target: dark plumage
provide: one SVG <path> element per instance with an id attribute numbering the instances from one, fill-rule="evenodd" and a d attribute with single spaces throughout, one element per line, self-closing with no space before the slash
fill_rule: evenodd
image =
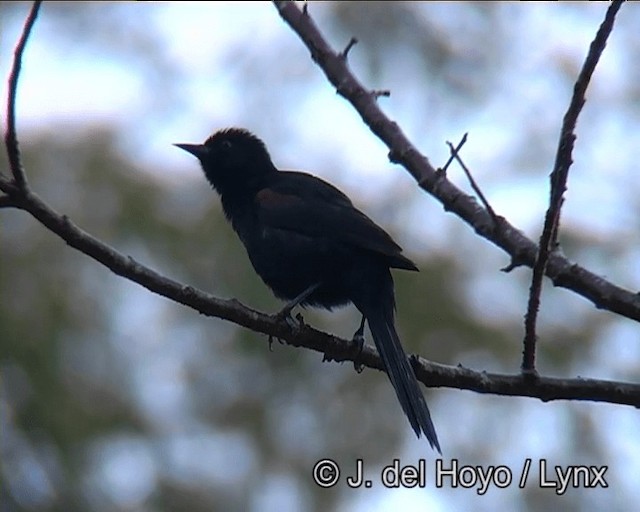
<path id="1" fill-rule="evenodd" d="M 385 231 L 355 207 L 347 196 L 330 184 L 316 177 L 302 172 L 280 171 L 274 166 L 264 143 L 248 131 L 233 128 L 216 132 L 203 144 L 175 144 L 198 158 L 208 180 L 220 195 L 224 212 L 245 246 L 254 269 L 278 298 L 302 304 L 327 308 L 353 303 L 367 320 L 376 346 L 403 410 L 417 436 L 424 434 L 432 447 L 441 451 L 426 403 L 394 327 L 395 298 L 390 268 L 418 270 L 413 262 L 401 254 L 402 250 Z"/>

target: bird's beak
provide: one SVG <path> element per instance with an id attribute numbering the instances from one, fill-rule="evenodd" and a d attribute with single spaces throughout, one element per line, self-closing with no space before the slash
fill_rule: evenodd
<path id="1" fill-rule="evenodd" d="M 199 159 L 201 159 L 207 154 L 208 150 L 206 146 L 202 144 L 188 144 L 181 143 L 173 145 L 182 149 L 195 156 Z"/>

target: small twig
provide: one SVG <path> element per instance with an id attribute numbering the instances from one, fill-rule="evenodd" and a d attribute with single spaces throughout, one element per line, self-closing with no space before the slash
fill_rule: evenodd
<path id="1" fill-rule="evenodd" d="M 344 50 L 340 54 L 342 58 L 346 61 L 348 57 L 348 54 L 350 51 L 358 42 L 357 38 L 353 37 L 352 37 L 346 46 Z"/>
<path id="2" fill-rule="evenodd" d="M 522 368 L 523 372 L 535 372 L 536 326 L 543 280 L 550 255 L 557 245 L 557 235 L 562 204 L 570 167 L 572 163 L 572 153 L 576 137 L 575 128 L 578 117 L 585 103 L 585 94 L 592 75 L 606 45 L 607 40 L 613 28 L 615 17 L 623 2 L 618 0 L 611 3 L 604 19 L 592 43 L 575 85 L 570 104 L 564 117 L 554 167 L 550 177 L 551 186 L 549 206 L 545 216 L 545 222 L 538 246 L 538 251 L 533 271 L 525 322 L 525 329 Z"/>
<path id="3" fill-rule="evenodd" d="M 377 100 L 378 98 L 383 97 L 390 97 L 392 91 L 388 90 L 373 90 L 369 92 L 373 98 Z"/>
<path id="4" fill-rule="evenodd" d="M 462 138 L 457 147 L 453 148 L 451 143 L 448 140 L 447 143 L 450 148 L 450 157 L 442 168 L 438 169 L 442 174 L 446 175 L 447 170 L 450 165 L 466 142 L 468 137 L 468 133 L 465 133 Z"/>
<path id="5" fill-rule="evenodd" d="M 11 171 L 16 184 L 21 189 L 25 189 L 27 185 L 26 177 L 22 166 L 16 131 L 16 118 L 15 114 L 18 79 L 20 74 L 22 57 L 25 47 L 39 11 L 41 0 L 35 1 L 25 22 L 21 36 L 15 49 L 13 63 L 9 78 L 8 87 L 7 112 L 7 122 L 5 136 L 5 143 Z"/>
<path id="6" fill-rule="evenodd" d="M 510 263 L 506 266 L 500 269 L 500 271 L 505 273 L 509 273 L 515 269 L 523 265 L 523 263 L 519 262 L 515 261 L 517 260 L 512 259 Z"/>
<path id="7" fill-rule="evenodd" d="M 471 173 L 457 152 L 466 139 L 467 135 L 466 132 L 458 148 L 454 148 L 451 142 L 447 141 L 452 155 L 464 171 L 469 181 L 472 188 L 477 195 L 488 212 L 495 226 L 498 226 L 498 219 L 493 209 L 477 184 Z"/>

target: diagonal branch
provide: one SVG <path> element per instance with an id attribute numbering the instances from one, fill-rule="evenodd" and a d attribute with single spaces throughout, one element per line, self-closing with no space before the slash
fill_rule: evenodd
<path id="1" fill-rule="evenodd" d="M 420 153 L 404 134 L 398 125 L 383 113 L 371 93 L 357 80 L 340 54 L 331 48 L 309 15 L 302 12 L 294 2 L 274 1 L 275 6 L 281 16 L 298 35 L 310 51 L 313 59 L 320 67 L 339 93 L 352 104 L 367 125 L 390 149 L 390 157 L 392 161 L 402 164 L 422 188 L 443 204 L 445 210 L 453 212 L 471 226 L 475 232 L 501 248 L 510 255 L 512 262 L 509 268 L 521 265 L 533 266 L 537 256 L 537 245 L 502 217 L 498 217 L 499 222 L 495 224 L 489 213 L 477 203 L 473 197 L 466 194 L 435 170 L 426 157 Z M 551 279 L 554 285 L 569 289 L 591 301 L 598 309 L 605 309 L 640 322 L 640 295 L 617 286 L 567 259 L 558 253 L 551 253 L 544 274 Z"/>
<path id="2" fill-rule="evenodd" d="M 522 371 L 535 372 L 536 319 L 539 309 L 543 278 L 550 255 L 557 245 L 557 236 L 564 193 L 572 160 L 572 152 L 576 138 L 575 129 L 578 117 L 585 103 L 585 94 L 592 75 L 606 45 L 606 41 L 612 30 L 616 15 L 624 0 L 616 0 L 610 4 L 605 17 L 592 43 L 575 85 L 571 101 L 563 120 L 554 168 L 550 176 L 551 187 L 550 194 L 550 201 L 538 247 L 538 252 L 533 270 L 525 322 L 525 329 Z"/>
<path id="3" fill-rule="evenodd" d="M 25 47 L 38 14 L 41 3 L 41 0 L 35 1 L 27 18 L 20 38 L 14 52 L 13 66 L 10 73 L 8 85 L 7 114 L 7 123 L 5 135 L 5 143 L 11 171 L 13 175 L 16 185 L 20 188 L 25 188 L 27 185 L 25 173 L 22 167 L 16 132 L 16 118 L 15 114 L 18 80 L 21 68 L 22 57 Z"/>

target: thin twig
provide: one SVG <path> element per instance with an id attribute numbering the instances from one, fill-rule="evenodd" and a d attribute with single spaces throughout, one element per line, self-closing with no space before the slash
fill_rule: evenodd
<path id="1" fill-rule="evenodd" d="M 358 42 L 357 38 L 353 37 L 352 37 L 341 54 L 341 57 L 345 60 L 347 60 L 349 52 Z"/>
<path id="2" fill-rule="evenodd" d="M 554 167 L 550 177 L 551 186 L 549 207 L 546 213 L 544 225 L 538 246 L 538 252 L 533 270 L 525 321 L 525 329 L 522 368 L 525 372 L 535 372 L 536 326 L 543 280 L 550 254 L 556 247 L 560 215 L 570 167 L 572 163 L 572 153 L 576 137 L 575 130 L 578 117 L 585 103 L 585 94 L 592 75 L 606 45 L 607 40 L 613 28 L 615 17 L 623 2 L 618 0 L 610 4 L 603 22 L 590 46 L 589 51 L 574 87 L 574 90 L 570 104 L 564 117 Z"/>
<path id="3" fill-rule="evenodd" d="M 448 168 L 460 151 L 466 142 L 468 137 L 468 133 L 464 133 L 464 134 L 457 146 L 454 149 L 451 143 L 447 141 L 447 143 L 451 149 L 449 158 L 443 167 L 438 170 L 443 174 L 446 174 Z"/>
<path id="4" fill-rule="evenodd" d="M 458 153 L 458 149 L 453 147 L 452 143 L 448 142 L 452 157 L 456 159 L 456 160 L 463 170 L 469 181 L 472 188 L 490 215 L 496 227 L 498 224 L 498 218 L 490 204 L 477 184 L 470 171 L 461 158 Z M 463 139 L 466 140 L 466 133 Z"/>
<path id="5" fill-rule="evenodd" d="M 384 90 L 371 90 L 370 92 L 371 96 L 375 99 L 377 99 L 381 97 L 390 97 L 391 95 L 391 91 L 386 89 L 382 89 Z"/>
<path id="6" fill-rule="evenodd" d="M 17 186 L 21 189 L 27 188 L 26 176 L 22 167 L 16 132 L 16 118 L 15 114 L 18 80 L 21 68 L 22 57 L 25 47 L 38 14 L 41 3 L 39 0 L 34 2 L 27 18 L 20 38 L 14 52 L 14 58 L 8 84 L 7 115 L 7 123 L 5 135 L 5 142 L 10 168 Z"/>

